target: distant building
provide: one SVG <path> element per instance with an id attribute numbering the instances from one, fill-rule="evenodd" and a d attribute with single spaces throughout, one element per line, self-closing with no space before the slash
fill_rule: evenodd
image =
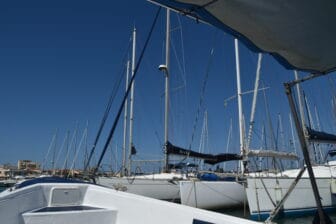
<path id="1" fill-rule="evenodd" d="M 40 166 L 37 162 L 33 162 L 30 160 L 19 160 L 18 163 L 18 169 L 21 170 L 39 170 Z"/>
<path id="2" fill-rule="evenodd" d="M 10 169 L 5 169 L 7 168 L 0 167 L 0 179 L 6 178 L 10 176 Z"/>
<path id="3" fill-rule="evenodd" d="M 9 164 L 9 163 L 1 165 L 0 164 L 0 168 L 6 169 L 13 170 L 17 169 L 17 166 Z"/>

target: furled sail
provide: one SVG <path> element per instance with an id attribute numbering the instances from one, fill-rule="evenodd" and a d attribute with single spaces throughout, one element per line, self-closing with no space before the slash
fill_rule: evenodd
<path id="1" fill-rule="evenodd" d="M 309 141 L 314 142 L 327 143 L 331 143 L 336 144 L 336 135 L 327 133 L 325 132 L 317 131 L 307 127 L 306 129 L 307 131 L 308 136 L 307 136 Z"/>
<path id="2" fill-rule="evenodd" d="M 194 158 L 203 159 L 205 163 L 207 163 L 213 165 L 221 162 L 237 160 L 241 160 L 242 156 L 238 154 L 227 153 L 212 155 L 214 154 L 207 154 L 201 153 L 175 146 L 169 142 L 168 141 L 167 148 L 167 154 L 177 155 L 190 157 Z"/>
<path id="3" fill-rule="evenodd" d="M 255 156 L 260 157 L 272 157 L 282 159 L 293 160 L 297 160 L 299 159 L 297 155 L 293 153 L 285 152 L 276 151 L 272 150 L 250 150 L 248 154 L 249 157 Z"/>
<path id="4" fill-rule="evenodd" d="M 245 0 L 149 0 L 151 1 L 170 8 L 183 14 L 211 24 L 236 37 L 253 51 L 269 52 L 283 65 L 287 68 L 307 71 L 315 73 L 327 73 L 336 70 L 336 46 L 335 42 L 336 36 L 336 29 L 332 28 L 336 26 L 336 0 L 330 0 L 319 1 L 311 0 L 302 1 L 284 0 L 279 1 L 259 0 L 257 1 Z"/>
<path id="5" fill-rule="evenodd" d="M 331 156 L 332 157 L 336 156 L 336 149 L 331 149 L 333 150 L 329 150 L 327 154 Z"/>

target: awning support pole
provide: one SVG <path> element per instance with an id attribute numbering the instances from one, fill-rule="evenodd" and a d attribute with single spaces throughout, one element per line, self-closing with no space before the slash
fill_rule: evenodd
<path id="1" fill-rule="evenodd" d="M 301 82 L 312 79 L 321 75 L 316 75 L 312 74 L 312 75 L 306 77 L 299 80 L 296 80 L 292 82 L 284 83 L 285 90 L 289 103 L 290 108 L 292 113 L 294 122 L 298 136 L 302 151 L 309 176 L 313 191 L 314 195 L 321 224 L 325 224 L 326 223 L 326 219 L 325 214 L 323 211 L 321 199 L 318 189 L 315 177 L 313 171 L 309 155 L 307 143 L 305 139 L 303 128 L 301 125 L 296 108 L 293 97 L 291 88 L 295 85 Z M 325 74 L 320 74 L 323 75 Z"/>

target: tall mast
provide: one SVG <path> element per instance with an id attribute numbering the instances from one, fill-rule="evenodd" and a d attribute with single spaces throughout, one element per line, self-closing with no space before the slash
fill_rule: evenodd
<path id="1" fill-rule="evenodd" d="M 57 137 L 58 129 L 56 129 L 55 138 L 55 140 L 53 152 L 53 156 L 51 166 L 51 168 L 52 170 L 55 164 L 56 153 L 57 147 Z M 53 170 L 52 171 L 53 173 Z"/>
<path id="2" fill-rule="evenodd" d="M 207 115 L 207 111 L 205 111 L 201 135 L 199 149 L 199 153 L 208 153 L 210 152 L 205 152 L 205 149 L 208 149 L 208 128 L 207 119 L 208 121 Z M 201 170 L 203 170 L 204 166 L 204 162 L 202 159 L 200 163 Z"/>
<path id="3" fill-rule="evenodd" d="M 127 129 L 127 124 L 128 106 L 128 100 L 126 99 L 124 107 L 124 122 L 123 127 L 124 125 L 123 135 L 123 139 L 122 156 L 122 166 L 121 175 L 123 176 L 125 175 L 126 165 L 126 147 Z M 126 87 L 125 91 L 127 91 L 128 86 L 129 70 L 130 65 L 130 61 L 128 59 L 126 67 Z"/>
<path id="4" fill-rule="evenodd" d="M 230 120 L 230 124 L 229 131 L 227 139 L 226 152 L 227 154 L 229 151 L 230 142 L 232 135 L 232 127 L 233 129 L 232 124 L 232 117 Z M 223 167 L 225 172 L 226 168 L 226 163 L 225 162 Z"/>
<path id="5" fill-rule="evenodd" d="M 165 60 L 166 60 L 164 69 L 162 70 L 165 70 L 165 106 L 164 125 L 164 154 L 165 152 L 164 161 L 164 172 L 168 171 L 168 160 L 169 160 L 167 151 L 168 139 L 168 123 L 169 119 L 168 115 L 169 99 L 169 73 L 170 53 L 170 11 L 171 10 L 167 9 L 166 24 L 166 49 Z"/>
<path id="6" fill-rule="evenodd" d="M 292 142 L 295 154 L 297 155 L 296 141 L 295 140 L 294 134 L 293 123 L 291 114 L 289 114 L 289 118 L 291 130 L 292 138 Z M 300 162 L 296 161 L 296 168 L 299 168 L 299 163 Z"/>
<path id="7" fill-rule="evenodd" d="M 249 125 L 248 137 L 247 138 L 246 150 L 249 150 L 249 148 L 252 136 L 252 132 L 254 123 L 254 119 L 256 106 L 258 89 L 259 87 L 260 73 L 261 67 L 262 55 L 260 52 L 258 55 L 258 61 L 256 75 L 254 90 L 254 92 L 252 104 L 251 115 Z"/>
<path id="8" fill-rule="evenodd" d="M 281 141 L 281 145 L 280 150 L 284 148 L 285 146 L 284 132 L 283 127 L 281 114 L 279 112 L 278 116 L 279 124 L 280 133 Z"/>
<path id="9" fill-rule="evenodd" d="M 240 164 L 241 172 L 244 173 L 244 163 L 246 159 L 246 156 L 244 148 L 244 142 L 243 123 L 243 119 L 242 100 L 241 84 L 240 73 L 239 56 L 238 41 L 239 40 L 235 39 L 235 52 L 236 66 L 237 86 L 238 112 L 239 116 L 239 120 L 240 148 L 240 152 L 243 157 L 243 160 Z"/>
<path id="10" fill-rule="evenodd" d="M 134 82 L 133 80 L 131 87 L 130 107 L 130 116 L 129 135 L 129 146 L 128 165 L 128 172 L 130 175 L 131 171 L 131 161 L 133 142 L 133 113 L 134 95 Z M 132 77 L 134 76 L 135 66 L 135 56 L 136 34 L 136 30 L 134 26 L 133 33 L 133 37 L 132 56 Z"/>
<path id="11" fill-rule="evenodd" d="M 42 162 L 41 169 L 43 173 L 44 169 L 48 166 L 47 162 L 48 164 L 48 158 L 49 154 L 53 147 L 56 143 L 54 142 L 56 142 L 56 138 L 57 132 L 55 132 L 55 134 L 53 136 L 49 146 L 48 149 L 47 153 L 45 157 Z M 54 163 L 54 158 L 53 156 L 52 163 L 52 167 Z"/>
<path id="12" fill-rule="evenodd" d="M 301 121 L 301 125 L 304 130 L 305 130 L 305 117 L 303 109 L 303 104 L 302 93 L 300 84 L 297 84 L 296 88 L 298 97 L 299 107 L 299 112 Z M 294 71 L 295 79 L 298 80 L 299 80 L 299 76 L 297 71 L 295 69 Z"/>

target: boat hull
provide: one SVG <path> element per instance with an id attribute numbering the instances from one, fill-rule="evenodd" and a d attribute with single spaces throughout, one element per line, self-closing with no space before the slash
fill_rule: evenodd
<path id="1" fill-rule="evenodd" d="M 267 218 L 272 210 L 275 208 L 275 204 L 277 204 L 285 194 L 295 179 L 294 175 L 289 176 L 277 177 L 252 177 L 247 178 L 247 184 L 246 193 L 250 210 L 251 218 L 255 220 L 263 220 Z M 285 216 L 299 216 L 307 214 L 312 214 L 316 212 L 316 204 L 310 180 L 306 174 L 304 174 L 286 200 L 281 208 L 280 215 Z M 332 210 L 336 209 L 336 198 L 331 189 L 332 187 L 332 168 L 320 167 L 315 167 L 314 172 L 316 177 L 316 181 L 321 198 L 322 205 L 325 210 Z"/>
<path id="2" fill-rule="evenodd" d="M 168 179 L 162 178 L 151 178 L 149 175 L 147 178 L 141 177 L 97 177 L 97 183 L 104 186 L 114 189 L 127 192 L 152 198 L 163 200 L 180 200 L 179 187 L 179 181 L 175 179 L 171 178 L 166 178 Z"/>
<path id="3" fill-rule="evenodd" d="M 229 207 L 236 207 L 243 206 L 244 202 L 246 199 L 243 185 L 234 181 L 209 181 L 191 180 L 189 181 L 180 181 L 180 190 L 181 204 L 199 208 L 210 209 L 215 209 Z"/>

